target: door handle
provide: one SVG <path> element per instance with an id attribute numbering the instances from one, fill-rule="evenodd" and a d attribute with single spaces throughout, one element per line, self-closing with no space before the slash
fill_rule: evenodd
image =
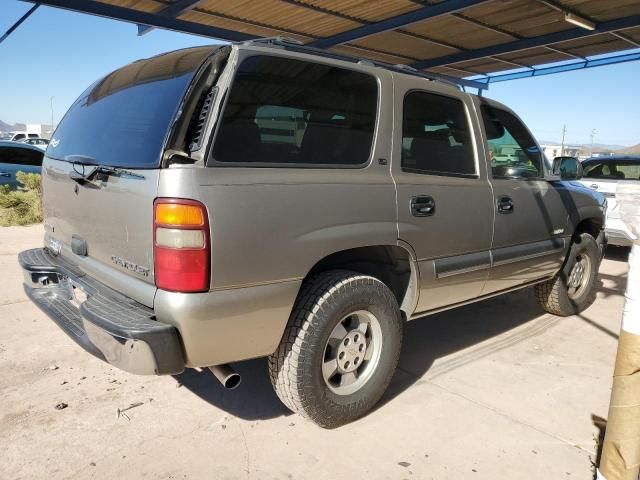
<path id="1" fill-rule="evenodd" d="M 512 198 L 507 196 L 502 196 L 497 199 L 497 209 L 499 213 L 505 214 L 509 214 L 513 213 L 514 209 L 514 203 Z"/>
<path id="2" fill-rule="evenodd" d="M 424 217 L 431 216 L 435 214 L 436 207 L 435 200 L 431 196 L 425 195 L 419 195 L 411 198 L 410 206 L 411 214 L 417 217 Z"/>
<path id="3" fill-rule="evenodd" d="M 0 172 L 0 177 L 5 177 L 10 178 L 11 176 L 11 174 L 7 172 L 1 171 Z"/>

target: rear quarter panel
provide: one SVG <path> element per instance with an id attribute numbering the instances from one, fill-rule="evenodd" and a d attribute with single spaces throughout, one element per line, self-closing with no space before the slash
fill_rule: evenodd
<path id="1" fill-rule="evenodd" d="M 335 252 L 369 245 L 397 245 L 396 198 L 390 167 L 392 120 L 392 88 L 389 74 L 383 71 L 377 74 L 379 90 L 376 132 L 368 164 L 360 168 L 282 168 L 178 166 L 160 170 L 158 196 L 196 199 L 207 207 L 211 236 L 211 292 L 191 295 L 158 291 L 154 305 L 159 319 L 177 326 L 184 342 L 187 366 L 204 366 L 271 354 L 279 343 L 303 279 L 318 261 Z"/>

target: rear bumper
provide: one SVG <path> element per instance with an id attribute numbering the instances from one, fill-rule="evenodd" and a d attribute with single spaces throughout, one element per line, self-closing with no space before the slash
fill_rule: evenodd
<path id="1" fill-rule="evenodd" d="M 606 221 L 605 229 L 608 241 L 609 244 L 617 246 L 632 246 L 634 241 L 633 235 L 621 219 L 613 218 L 608 217 Z"/>
<path id="2" fill-rule="evenodd" d="M 178 374 L 185 368 L 184 356 L 178 331 L 174 326 L 158 322 L 155 318 L 154 311 L 88 277 L 69 263 L 58 257 L 52 256 L 44 249 L 33 249 L 19 253 L 19 262 L 24 272 L 24 289 L 29 298 L 42 310 L 72 339 L 91 354 L 123 370 L 138 374 Z"/>

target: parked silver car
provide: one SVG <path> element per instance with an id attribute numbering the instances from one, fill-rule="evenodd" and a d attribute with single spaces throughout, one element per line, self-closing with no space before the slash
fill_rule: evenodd
<path id="1" fill-rule="evenodd" d="M 227 363 L 267 355 L 272 384 L 284 405 L 325 427 L 336 427 L 365 414 L 376 404 L 389 384 L 400 355 L 404 322 L 533 284 L 542 308 L 559 315 L 576 314 L 592 304 L 603 242 L 605 197 L 577 183 L 577 161 L 567 158 L 552 173 L 531 133 L 511 110 L 495 101 L 465 93 L 454 85 L 407 70 L 314 51 L 285 42 L 274 41 L 185 49 L 129 64 L 93 84 L 73 104 L 58 127 L 46 153 L 43 172 L 44 247 L 20 253 L 27 295 L 85 349 L 121 369 L 140 374 L 177 374 L 187 367 L 209 367 L 226 386 L 234 387 L 240 379 Z M 509 149 L 514 155 L 495 163 L 490 159 Z"/>
<path id="2" fill-rule="evenodd" d="M 49 139 L 39 138 L 26 138 L 21 140 L 17 142 L 35 146 L 41 149 L 42 150 L 46 150 L 47 147 L 49 143 Z"/>
<path id="3" fill-rule="evenodd" d="M 634 239 L 634 235 L 621 219 L 620 206 L 616 197 L 617 188 L 620 182 L 633 182 L 640 183 L 640 157 L 626 156 L 612 156 L 610 157 L 596 157 L 585 160 L 582 164 L 584 171 L 584 178 L 580 181 L 586 186 L 604 194 L 607 199 L 608 206 L 605 227 L 609 244 L 620 246 L 632 246 Z"/>

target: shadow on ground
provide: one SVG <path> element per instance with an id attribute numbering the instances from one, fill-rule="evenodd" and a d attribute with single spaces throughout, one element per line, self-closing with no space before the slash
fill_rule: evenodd
<path id="1" fill-rule="evenodd" d="M 249 420 L 269 419 L 291 414 L 291 412 L 282 405 L 274 392 L 270 382 L 266 358 L 262 358 L 234 363 L 234 367 L 242 377 L 242 384 L 236 390 L 226 390 L 216 379 L 208 369 L 204 369 L 200 372 L 193 369 L 188 369 L 173 378 L 183 387 L 189 390 L 205 401 L 237 417 Z"/>
<path id="2" fill-rule="evenodd" d="M 630 253 L 630 247 L 621 247 L 612 245 L 608 245 L 605 254 L 605 258 L 611 260 L 616 261 L 620 261 L 626 263 L 628 262 L 628 258 Z"/>
<path id="3" fill-rule="evenodd" d="M 531 289 L 527 289 L 431 316 L 407 325 L 399 369 L 382 401 L 385 404 L 424 376 L 435 360 L 489 339 L 539 317 L 543 312 L 535 301 Z M 234 366 L 244 379 L 238 390 L 226 391 L 207 369 L 200 372 L 190 369 L 174 377 L 184 388 L 189 390 L 205 401 L 238 417 L 249 420 L 270 419 L 291 413 L 280 403 L 270 384 L 266 359 L 257 359 L 235 363 Z"/>
<path id="4" fill-rule="evenodd" d="M 380 406 L 396 397 L 416 382 L 424 378 L 428 379 L 460 367 L 492 353 L 505 346 L 510 346 L 525 340 L 530 336 L 525 332 L 520 332 L 516 338 L 506 338 L 502 341 L 480 349 L 472 349 L 464 354 L 440 363 L 434 368 L 433 363 L 439 359 L 484 342 L 541 317 L 545 314 L 535 299 L 532 287 L 519 291 L 503 295 L 414 321 L 407 324 L 403 348 L 399 365 L 399 370 L 382 400 Z M 531 335 L 538 334 L 540 329 L 531 329 Z"/>

